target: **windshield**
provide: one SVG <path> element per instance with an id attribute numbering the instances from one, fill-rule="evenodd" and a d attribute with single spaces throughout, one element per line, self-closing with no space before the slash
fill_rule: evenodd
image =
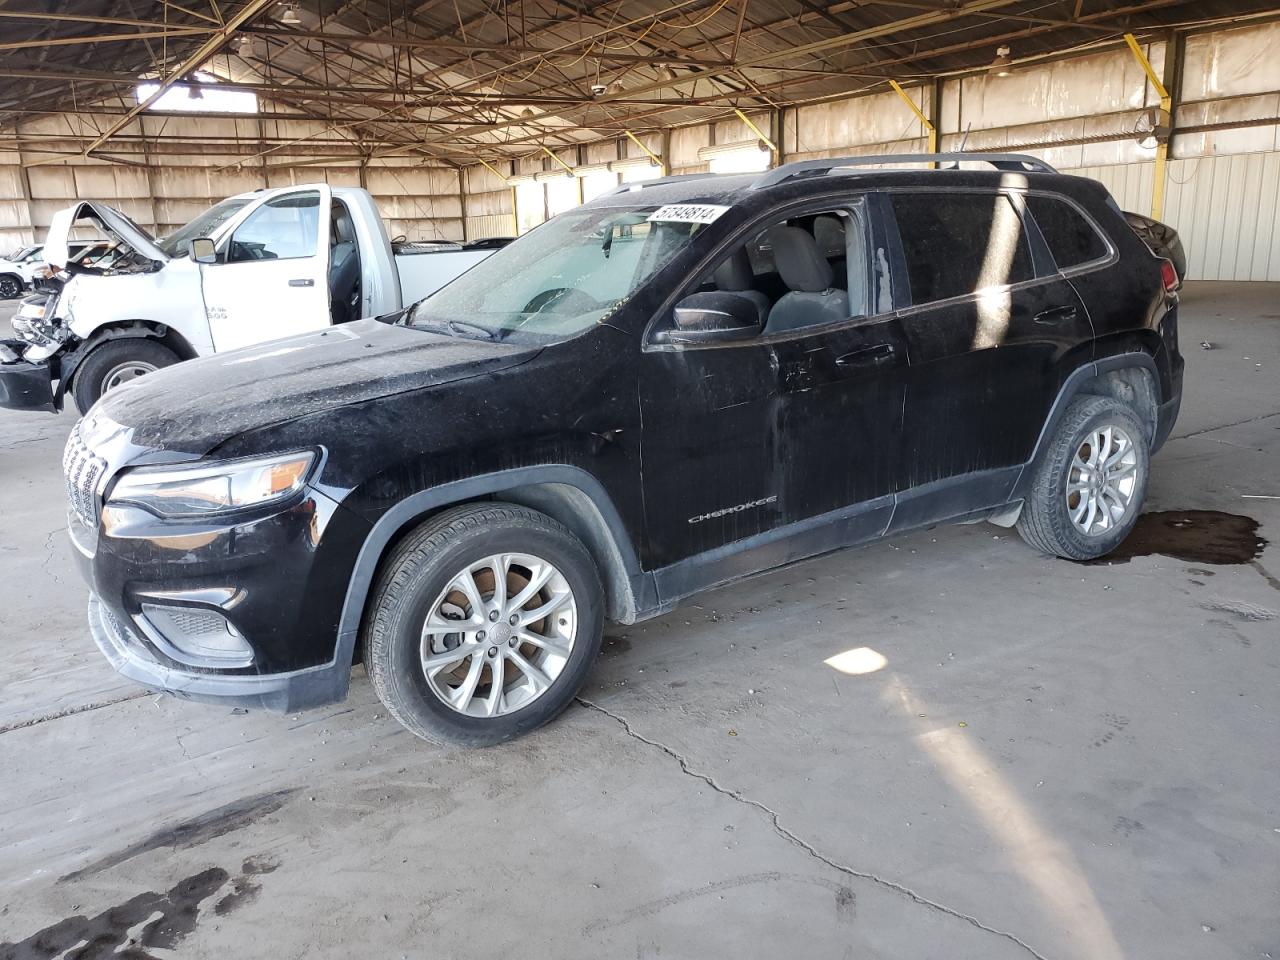
<path id="1" fill-rule="evenodd" d="M 208 237 L 222 224 L 232 217 L 235 213 L 251 202 L 252 198 L 228 198 L 214 205 L 186 224 L 167 236 L 157 241 L 156 246 L 169 257 L 178 257 L 186 255 L 188 241 L 195 238 Z"/>
<path id="2" fill-rule="evenodd" d="M 444 328 L 465 336 L 468 328 L 491 338 L 507 338 L 515 334 L 549 340 L 569 338 L 600 322 L 692 240 L 705 224 L 650 219 L 659 207 L 579 209 L 557 216 L 484 260 L 451 283 L 415 306 L 408 320 L 411 326 Z"/>
<path id="3" fill-rule="evenodd" d="M 20 263 L 35 257 L 41 252 L 42 247 L 38 245 L 34 246 L 25 246 L 15 251 L 6 258 L 11 262 Z"/>

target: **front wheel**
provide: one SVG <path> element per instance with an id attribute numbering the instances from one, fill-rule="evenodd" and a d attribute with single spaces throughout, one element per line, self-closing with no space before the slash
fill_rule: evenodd
<path id="1" fill-rule="evenodd" d="M 106 392 L 134 379 L 178 362 L 180 358 L 165 346 L 151 339 L 139 337 L 125 337 L 104 342 L 92 350 L 75 371 L 71 391 L 77 409 L 83 414 Z"/>
<path id="2" fill-rule="evenodd" d="M 21 293 L 23 289 L 23 284 L 20 278 L 11 274 L 0 275 L 0 299 L 12 299 L 18 297 Z"/>
<path id="3" fill-rule="evenodd" d="M 392 715 L 413 733 L 432 742 L 468 746 L 490 745 L 522 735 L 551 720 L 571 702 L 599 651 L 603 624 L 603 606 L 599 575 L 588 551 L 564 526 L 541 513 L 508 503 L 464 505 L 441 513 L 407 535 L 386 562 L 377 583 L 364 630 L 365 663 L 375 690 Z"/>
<path id="4" fill-rule="evenodd" d="M 1149 449 L 1146 430 L 1129 407 L 1110 397 L 1082 396 L 1072 402 L 1060 421 L 1050 443 L 1035 465 L 1030 491 L 1016 526 L 1026 543 L 1047 554 L 1078 561 L 1096 559 L 1114 550 L 1132 530 L 1144 501 L 1149 469 Z"/>

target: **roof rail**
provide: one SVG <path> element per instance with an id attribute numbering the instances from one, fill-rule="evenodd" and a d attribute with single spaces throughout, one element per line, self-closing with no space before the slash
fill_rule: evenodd
<path id="1" fill-rule="evenodd" d="M 811 174 L 827 174 L 834 170 L 851 167 L 878 165 L 901 165 L 934 162 L 986 162 L 1000 170 L 1028 172 L 1057 173 L 1056 169 L 1040 159 L 1026 155 L 1009 153 L 948 152 L 936 153 L 874 155 L 808 160 L 788 163 L 766 172 L 753 182 L 752 189 L 760 189 L 775 185 L 793 177 Z"/>
<path id="2" fill-rule="evenodd" d="M 697 173 L 673 175 L 640 181 L 624 183 L 599 195 L 595 199 L 612 196 L 634 190 L 676 182 L 680 182 L 710 178 L 718 175 L 714 174 L 703 172 Z"/>

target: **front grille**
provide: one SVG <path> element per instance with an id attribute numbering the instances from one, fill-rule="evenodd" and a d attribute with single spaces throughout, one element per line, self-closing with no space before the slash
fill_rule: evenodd
<path id="1" fill-rule="evenodd" d="M 92 452 L 84 443 L 81 437 L 79 423 L 71 433 L 64 451 L 63 464 L 64 478 L 69 505 L 81 521 L 88 527 L 96 529 L 98 518 L 98 487 L 107 469 L 106 461 Z"/>

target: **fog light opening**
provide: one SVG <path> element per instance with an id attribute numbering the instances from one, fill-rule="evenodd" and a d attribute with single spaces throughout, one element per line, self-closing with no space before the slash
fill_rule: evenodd
<path id="1" fill-rule="evenodd" d="M 210 609 L 143 603 L 141 616 L 137 618 L 148 637 L 170 658 L 189 665 L 226 668 L 250 666 L 254 659 L 253 651 L 240 631 L 218 611 Z"/>

